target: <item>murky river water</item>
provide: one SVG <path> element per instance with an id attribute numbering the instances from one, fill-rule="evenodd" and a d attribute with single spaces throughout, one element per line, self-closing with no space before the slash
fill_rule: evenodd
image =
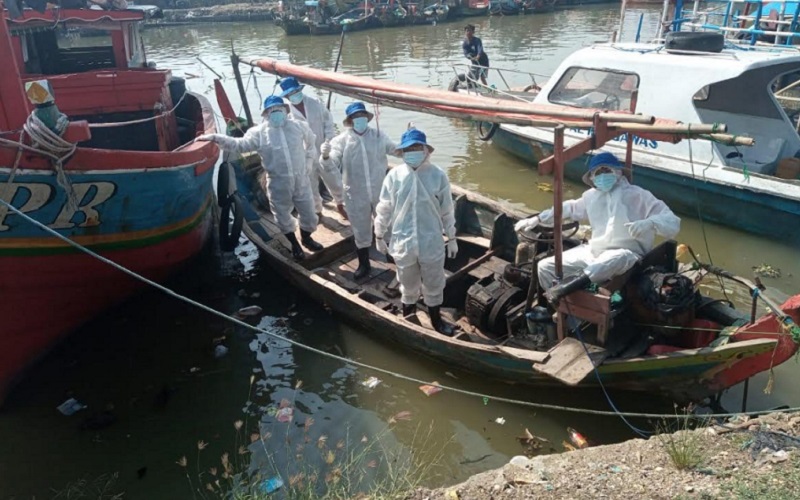
<path id="1" fill-rule="evenodd" d="M 618 419 L 530 409 L 444 392 L 427 398 L 416 385 L 382 376 L 383 383 L 370 392 L 359 384 L 373 374 L 275 341 L 260 338 L 151 290 L 81 329 L 41 363 L 13 394 L 0 416 L 0 498 L 47 498 L 70 481 L 118 472 L 117 487 L 131 498 L 193 498 L 188 481 L 198 485 L 198 472 L 219 464 L 221 453 L 239 448 L 233 422 L 244 419 L 249 429 L 257 422 L 274 435 L 267 448 L 274 452 L 280 469 L 298 467 L 297 461 L 326 470 L 318 438 L 327 436 L 327 448 L 341 455 L 335 444 L 356 445 L 362 436 L 382 435 L 393 451 L 441 454 L 440 466 L 429 475 L 428 484 L 452 483 L 487 468 L 499 466 L 522 449 L 514 438 L 527 428 L 559 447 L 567 426 L 575 427 L 597 444 L 631 438 L 632 432 Z M 296 292 L 269 269 L 260 265 L 251 246 L 243 245 L 234 257 L 207 256 L 170 285 L 200 302 L 230 313 L 245 305 L 260 305 L 265 313 L 259 324 L 325 350 L 421 378 L 506 397 L 608 410 L 606 399 L 598 392 L 522 388 L 497 384 L 427 360 L 339 322 L 322 308 Z M 172 28 L 146 31 L 148 58 L 186 78 L 189 88 L 213 97 L 211 73 L 196 60 L 197 55 L 224 75 L 231 75 L 228 56 L 232 42 L 240 55 L 264 55 L 322 68 L 333 68 L 339 37 L 287 37 L 270 23 Z M 447 169 L 452 181 L 488 195 L 540 210 L 551 205 L 551 194 L 535 190 L 538 175 L 522 162 L 477 139 L 470 124 L 381 107 L 378 124 L 393 137 L 399 137 L 409 120 L 425 131 L 436 150 L 434 161 Z M 619 7 L 612 5 L 532 16 L 473 19 L 493 65 L 548 75 L 569 52 L 594 41 L 607 39 L 618 23 Z M 353 33 L 346 38 L 341 67 L 345 72 L 442 88 L 455 75 L 450 65 L 461 62 L 461 23 Z M 680 239 L 706 255 L 704 234 L 715 263 L 747 276 L 753 267 L 765 262 L 783 270 L 783 276 L 766 284 L 786 292 L 800 288 L 796 249 L 745 234 L 684 218 Z M 797 363 L 789 362 L 777 369 L 774 394 L 764 395 L 765 375 L 751 381 L 750 410 L 783 405 L 800 406 Z M 673 411 L 670 403 L 637 395 L 612 394 L 621 410 Z M 253 82 L 245 72 L 251 104 L 258 113 L 258 102 L 272 92 L 275 78 L 260 73 Z M 54 407 L 72 395 L 90 407 L 70 418 L 59 415 Z M 626 36 L 632 36 L 640 12 L 645 12 L 644 33 L 653 33 L 656 9 L 630 12 Z M 295 425 L 276 422 L 275 411 L 283 398 L 295 404 Z M 85 418 L 105 412 L 115 415 L 115 422 L 102 430 Z M 722 403 L 732 410 L 740 407 L 741 387 L 727 392 Z M 334 96 L 332 108 L 338 122 L 349 99 Z M 213 344 L 221 336 L 230 353 L 216 360 Z M 412 415 L 385 431 L 391 416 L 408 411 Z M 231 99 L 240 106 L 232 78 L 224 81 Z M 528 76 L 509 76 L 511 85 L 529 84 Z M 569 184 L 566 196 L 578 195 L 583 188 Z M 196 446 L 200 439 L 210 444 L 200 453 Z M 186 454 L 187 469 L 175 463 Z M 313 417 L 314 424 L 304 429 L 306 417 Z M 503 416 L 504 426 L 493 422 Z"/>

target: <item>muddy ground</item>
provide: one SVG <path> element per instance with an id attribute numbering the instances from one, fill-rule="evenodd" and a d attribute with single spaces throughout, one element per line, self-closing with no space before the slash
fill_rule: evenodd
<path id="1" fill-rule="evenodd" d="M 587 499 L 610 498 L 616 499 L 731 498 L 774 499 L 799 498 L 800 492 L 800 415 L 772 414 L 756 419 L 738 418 L 721 425 L 702 425 L 696 429 L 661 434 L 650 438 L 544 456 L 516 457 L 505 467 L 479 474 L 458 485 L 434 490 L 420 489 L 409 496 L 408 500 L 507 499 L 552 498 Z M 677 424 L 686 430 L 690 426 Z"/>

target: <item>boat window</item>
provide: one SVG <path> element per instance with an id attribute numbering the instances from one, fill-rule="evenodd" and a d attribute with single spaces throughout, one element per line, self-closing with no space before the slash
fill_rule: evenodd
<path id="1" fill-rule="evenodd" d="M 40 74 L 49 75 L 84 72 L 98 69 L 115 67 L 115 60 L 110 32 L 102 29 L 69 27 L 63 27 L 34 33 L 26 37 L 27 49 L 29 56 L 26 66 L 26 72 L 30 74 Z"/>
<path id="2" fill-rule="evenodd" d="M 629 110 L 632 92 L 639 87 L 639 76 L 633 73 L 575 67 L 566 71 L 549 95 L 549 102 L 583 108 L 590 108 L 610 110 Z"/>

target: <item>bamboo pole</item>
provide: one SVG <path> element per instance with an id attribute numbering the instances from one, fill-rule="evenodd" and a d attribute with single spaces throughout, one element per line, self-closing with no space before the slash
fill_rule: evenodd
<path id="1" fill-rule="evenodd" d="M 535 104 L 519 102 L 512 106 L 502 100 L 463 94 L 454 95 L 448 91 L 417 87 L 410 85 L 379 81 L 368 78 L 337 74 L 328 71 L 296 66 L 266 58 L 246 59 L 241 59 L 242 63 L 257 67 L 266 72 L 280 76 L 294 76 L 315 87 L 327 89 L 337 86 L 344 86 L 360 89 L 368 93 L 394 92 L 408 100 L 412 98 L 424 98 L 437 99 L 448 105 L 458 102 L 465 108 L 482 109 L 498 112 L 508 112 L 521 115 L 532 114 L 558 118 L 590 120 L 599 112 L 602 120 L 635 123 L 653 123 L 655 118 L 651 116 L 632 116 L 625 113 L 603 112 L 599 110 L 581 110 L 569 109 L 564 106 Z M 476 106 L 470 106 L 466 104 L 471 102 Z M 441 98 L 431 97 L 439 94 Z"/>
<path id="2" fill-rule="evenodd" d="M 555 267 L 556 275 L 559 280 L 563 279 L 563 262 L 562 258 L 563 250 L 562 225 L 563 221 L 563 189 L 564 163 L 564 135 L 565 127 L 562 125 L 555 128 L 554 133 L 554 171 L 553 176 L 554 198 L 554 232 L 553 236 L 555 249 Z"/>

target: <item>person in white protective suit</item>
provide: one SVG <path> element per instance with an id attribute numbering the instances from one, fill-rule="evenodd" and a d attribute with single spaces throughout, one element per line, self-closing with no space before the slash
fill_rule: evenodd
<path id="1" fill-rule="evenodd" d="M 375 226 L 376 246 L 379 251 L 392 254 L 397 268 L 397 276 L 400 286 L 403 316 L 414 313 L 421 289 L 434 330 L 452 336 L 452 329 L 443 323 L 440 312 L 446 280 L 444 269 L 445 257 L 454 258 L 458 250 L 456 235 L 454 211 L 450 183 L 445 172 L 428 160 L 433 148 L 427 144 L 425 134 L 417 129 L 410 129 L 403 134 L 398 148 L 402 153 L 404 163 L 392 169 L 384 180 L 376 210 Z M 391 235 L 389 248 L 384 240 L 389 230 Z"/>
<path id="2" fill-rule="evenodd" d="M 318 152 L 325 141 L 329 141 L 336 135 L 332 114 L 320 101 L 312 96 L 302 93 L 305 85 L 301 84 L 293 77 L 288 77 L 281 80 L 280 85 L 282 92 L 279 96 L 287 99 L 290 103 L 291 117 L 296 120 L 305 121 L 314 133 L 316 137 L 315 146 Z M 312 167 L 309 173 L 310 183 L 312 191 L 315 210 L 318 216 L 322 213 L 323 201 L 320 192 L 320 177 L 327 187 L 330 181 L 322 170 L 318 157 L 315 157 Z"/>
<path id="3" fill-rule="evenodd" d="M 299 217 L 302 245 L 312 251 L 322 250 L 323 246 L 314 240 L 310 234 L 316 230 L 318 219 L 315 213 L 308 172 L 317 155 L 314 134 L 306 123 L 286 118 L 290 109 L 279 96 L 270 96 L 265 100 L 263 114 L 266 118 L 265 122 L 250 128 L 242 138 L 234 138 L 219 134 L 209 134 L 201 136 L 197 140 L 214 141 L 224 150 L 239 153 L 255 151 L 260 155 L 261 162 L 267 174 L 266 186 L 271 210 L 280 229 L 291 244 L 293 257 L 297 260 L 305 259 L 305 254 L 296 237 L 295 232 L 298 223 L 292 215 L 292 210 L 296 209 Z"/>
<path id="4" fill-rule="evenodd" d="M 538 268 L 538 278 L 548 300 L 555 305 L 565 295 L 584 288 L 591 283 L 602 283 L 629 270 L 643 256 L 653 248 L 656 234 L 666 238 L 674 238 L 680 230 L 680 220 L 665 204 L 645 189 L 630 184 L 622 173 L 623 164 L 611 153 L 600 153 L 592 158 L 582 180 L 594 188 L 587 190 L 578 200 L 568 200 L 563 203 L 563 218 L 579 221 L 588 220 L 592 231 L 592 236 L 588 243 L 563 252 L 563 268 L 564 280 L 556 286 L 555 257 L 549 257 L 540 262 Z M 540 224 L 551 225 L 554 219 L 553 209 L 548 209 L 535 216 L 518 222 L 514 227 L 518 232 L 531 230 Z"/>
<path id="5" fill-rule="evenodd" d="M 369 250 L 372 244 L 373 232 L 373 214 L 378 203 L 382 185 L 388 169 L 387 155 L 399 156 L 396 145 L 385 133 L 370 127 L 369 123 L 374 117 L 360 101 L 348 105 L 343 125 L 348 129 L 329 142 L 322 143 L 320 163 L 331 179 L 328 186 L 340 212 L 350 221 L 357 250 L 359 265 L 354 274 L 354 279 L 359 280 L 369 275 L 370 269 Z"/>

